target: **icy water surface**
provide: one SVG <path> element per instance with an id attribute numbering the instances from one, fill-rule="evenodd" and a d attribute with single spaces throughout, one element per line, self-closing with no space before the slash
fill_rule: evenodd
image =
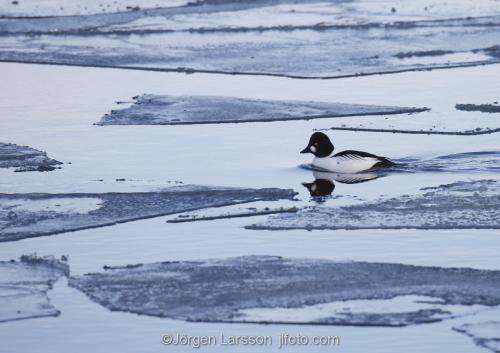
<path id="1" fill-rule="evenodd" d="M 71 6 L 67 9 L 56 10 L 51 6 L 39 12 L 31 1 L 26 5 L 8 6 L 0 20 L 0 60 L 5 61 L 129 68 L 133 69 L 184 72 L 203 72 L 258 75 L 272 75 L 303 78 L 323 78 L 352 76 L 434 68 L 447 68 L 498 63 L 500 59 L 498 28 L 500 24 L 500 11 L 496 0 L 459 0 L 452 4 L 442 0 L 436 0 L 428 3 L 394 0 L 379 2 L 368 0 L 349 1 L 315 0 L 300 2 L 289 0 L 229 1 L 201 1 L 175 1 L 169 4 L 161 0 L 153 10 L 148 0 L 143 6 L 129 6 L 127 0 L 113 12 L 106 1 L 96 6 Z"/>
<path id="2" fill-rule="evenodd" d="M 314 198 L 304 185 L 327 177 L 299 167 L 310 162 L 310 157 L 299 154 L 313 130 L 348 127 L 458 130 L 491 129 L 500 127 L 497 115 L 454 109 L 458 102 L 481 104 L 498 100 L 500 69 L 499 65 L 330 80 L 296 80 L 288 78 L 171 73 L 2 63 L 0 141 L 33 147 L 62 162 L 61 168 L 50 172 L 13 173 L 13 168 L 0 169 L 0 193 L 13 195 L 40 193 L 93 195 L 84 205 L 59 198 L 50 203 L 8 204 L 15 209 L 26 208 L 31 212 L 64 208 L 74 213 L 93 212 L 100 207 L 99 195 L 110 193 L 153 193 L 184 183 L 210 187 L 275 188 L 297 191 L 296 201 L 260 199 L 252 203 L 195 211 L 197 217 L 288 208 L 353 206 L 406 195 L 416 195 L 441 185 L 473 185 L 479 180 L 498 182 L 498 137 L 496 133 L 468 136 L 364 132 L 327 130 L 338 150 L 355 149 L 384 155 L 404 164 L 398 169 L 378 175 L 366 175 L 363 183 L 351 176 L 335 175 L 328 180 L 336 185 L 329 195 Z M 485 229 L 321 230 L 266 231 L 244 229 L 247 225 L 266 221 L 270 215 L 167 224 L 179 215 L 170 215 L 76 232 L 1 243 L 0 260 L 18 259 L 22 254 L 68 255 L 72 281 L 89 273 L 104 273 L 103 267 L 142 264 L 153 269 L 164 261 L 194 261 L 254 255 L 267 255 L 312 261 L 363 262 L 407 271 L 409 275 L 434 265 L 437 277 L 455 272 L 485 274 L 465 279 L 497 285 L 487 277 L 500 271 L 498 230 Z M 465 287 L 463 279 L 451 284 L 461 288 L 462 297 L 452 304 L 438 300 L 428 291 L 403 290 L 396 298 L 378 298 L 376 304 L 366 297 L 360 301 L 349 295 L 350 314 L 337 304 L 312 302 L 300 308 L 241 308 L 248 321 L 276 319 L 280 322 L 318 320 L 325 309 L 337 319 L 365 322 L 370 317 L 377 323 L 425 321 L 405 328 L 376 327 L 260 325 L 239 323 L 196 323 L 108 310 L 113 304 L 99 305 L 61 278 L 48 293 L 50 303 L 62 313 L 59 317 L 16 321 L 0 324 L 0 351 L 24 352 L 41 346 L 55 352 L 95 350 L 102 353 L 119 346 L 123 352 L 164 351 L 159 338 L 169 332 L 212 335 L 300 333 L 306 335 L 340 335 L 342 344 L 334 349 L 344 352 L 442 352 L 442 347 L 455 352 L 483 352 L 473 338 L 486 336 L 481 323 L 496 321 L 500 312 L 495 301 L 465 304 L 469 291 L 480 286 Z M 325 118 L 320 120 L 211 125 L 167 126 L 97 126 L 93 124 L 111 110 L 123 108 L 123 103 L 141 94 L 168 95 L 211 95 L 251 99 L 309 101 L 408 107 L 430 107 L 431 111 L 410 115 Z M 307 347 L 301 351 L 331 351 L 333 347 Z M 191 352 L 191 347 L 176 347 L 176 351 Z M 241 351 L 254 352 L 255 347 L 241 347 Z M 220 347 L 205 347 L 205 351 L 218 351 Z M 124 292 L 119 304 L 128 302 Z M 124 305 L 120 310 L 135 311 Z"/>

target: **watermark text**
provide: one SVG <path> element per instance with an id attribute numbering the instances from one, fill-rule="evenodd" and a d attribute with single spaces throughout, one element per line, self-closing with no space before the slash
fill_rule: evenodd
<path id="1" fill-rule="evenodd" d="M 191 335 L 183 333 L 167 333 L 161 336 L 162 344 L 168 346 L 188 346 L 197 349 L 209 346 L 253 346 L 257 347 L 266 346 L 276 346 L 280 349 L 289 346 L 340 346 L 340 337 L 332 335 L 309 335 L 285 333 L 280 333 L 276 335 L 229 335 L 222 333 L 218 335 Z"/>

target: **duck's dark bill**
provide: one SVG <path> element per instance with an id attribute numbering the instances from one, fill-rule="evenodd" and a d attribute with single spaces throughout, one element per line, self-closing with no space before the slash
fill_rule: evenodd
<path id="1" fill-rule="evenodd" d="M 309 150 L 309 146 L 308 146 L 301 151 L 299 152 L 302 154 L 308 153 L 312 153 L 310 149 Z"/>

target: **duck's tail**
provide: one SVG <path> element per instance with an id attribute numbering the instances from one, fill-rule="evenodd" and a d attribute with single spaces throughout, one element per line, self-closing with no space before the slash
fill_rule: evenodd
<path id="1" fill-rule="evenodd" d="M 392 161 L 387 158 L 383 157 L 378 157 L 379 162 L 378 162 L 371 168 L 384 168 L 391 167 L 396 165 L 396 163 Z"/>

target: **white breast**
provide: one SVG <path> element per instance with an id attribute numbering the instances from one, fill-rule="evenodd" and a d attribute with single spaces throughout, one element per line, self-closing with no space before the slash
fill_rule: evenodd
<path id="1" fill-rule="evenodd" d="M 343 156 L 337 157 L 329 157 L 321 158 L 315 157 L 312 163 L 315 167 L 334 172 L 339 173 L 356 173 L 368 170 L 372 168 L 379 160 L 375 158 L 367 157 L 358 158 L 354 159 Z"/>

